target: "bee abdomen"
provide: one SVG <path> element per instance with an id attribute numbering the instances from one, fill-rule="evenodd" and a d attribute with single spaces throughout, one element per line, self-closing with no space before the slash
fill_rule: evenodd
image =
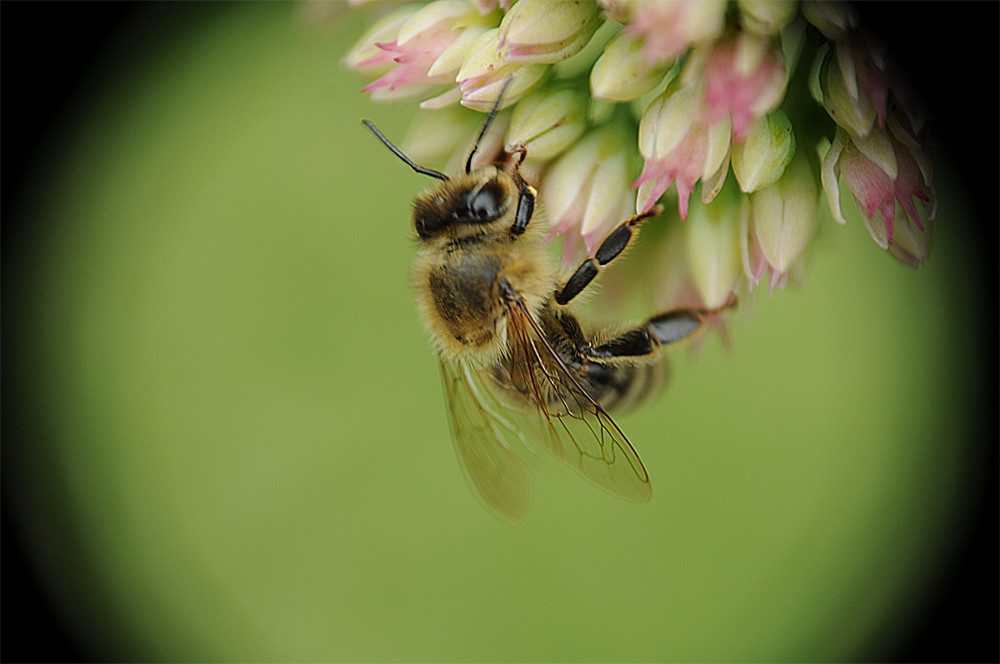
<path id="1" fill-rule="evenodd" d="M 591 362 L 581 371 L 589 393 L 610 413 L 621 413 L 640 405 L 660 392 L 665 384 L 669 372 L 666 360 L 661 360 L 656 362 L 630 365 L 610 365 Z"/>

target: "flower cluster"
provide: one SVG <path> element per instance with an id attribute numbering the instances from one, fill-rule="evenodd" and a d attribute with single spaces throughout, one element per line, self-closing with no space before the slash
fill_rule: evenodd
<path id="1" fill-rule="evenodd" d="M 420 98 L 421 115 L 403 146 L 413 159 L 461 163 L 477 125 L 505 90 L 490 149 L 479 155 L 488 159 L 524 146 L 528 157 L 522 166 L 536 184 L 554 236 L 562 237 L 567 265 L 594 251 L 603 237 L 628 215 L 667 202 L 666 225 L 687 225 L 685 233 L 663 233 L 664 242 L 678 242 L 686 283 L 663 288 L 693 294 L 707 307 L 719 306 L 732 294 L 768 278 L 770 289 L 781 288 L 803 260 L 825 208 L 840 224 L 845 222 L 841 198 L 852 196 L 871 236 L 881 248 L 914 267 L 927 258 L 936 204 L 922 115 L 883 50 L 859 29 L 850 8 L 836 2 L 795 2 L 784 0 L 437 0 L 421 5 L 385 5 L 386 12 L 355 45 L 343 62 L 374 80 L 363 89 L 375 99 Z"/>

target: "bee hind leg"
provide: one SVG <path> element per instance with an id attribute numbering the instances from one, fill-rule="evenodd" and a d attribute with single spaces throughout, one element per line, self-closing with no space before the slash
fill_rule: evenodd
<path id="1" fill-rule="evenodd" d="M 646 323 L 645 328 L 663 344 L 669 344 L 682 340 L 695 332 L 702 327 L 707 317 L 718 314 L 737 305 L 736 295 L 732 294 L 724 304 L 715 308 L 702 308 L 690 307 L 680 308 L 664 312 L 650 318 Z"/>
<path id="2" fill-rule="evenodd" d="M 574 334 L 571 326 L 567 324 L 567 316 L 562 316 L 560 320 L 569 338 L 574 340 L 577 351 L 585 362 L 604 362 L 618 360 L 641 363 L 657 357 L 660 346 L 678 342 L 690 336 L 703 326 L 707 317 L 717 314 L 736 305 L 736 296 L 730 296 L 726 303 L 716 308 L 701 308 L 691 307 L 679 308 L 664 312 L 650 318 L 643 324 L 619 334 L 612 338 L 599 344 L 592 345 L 584 340 L 581 333 Z"/>

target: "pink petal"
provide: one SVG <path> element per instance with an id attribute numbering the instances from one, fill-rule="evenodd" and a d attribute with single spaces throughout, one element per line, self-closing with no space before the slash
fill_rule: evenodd
<path id="1" fill-rule="evenodd" d="M 895 195 L 895 187 L 893 182 L 885 172 L 854 149 L 845 149 L 841 156 L 840 166 L 843 179 L 848 188 L 863 207 L 865 215 L 870 219 L 874 217 L 876 210 L 884 210 L 887 203 L 894 203 Z"/>

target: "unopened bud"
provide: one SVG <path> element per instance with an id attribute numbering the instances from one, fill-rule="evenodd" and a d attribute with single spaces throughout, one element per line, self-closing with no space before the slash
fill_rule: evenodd
<path id="1" fill-rule="evenodd" d="M 779 179 L 794 155 L 796 143 L 790 120 L 783 111 L 777 110 L 759 121 L 750 131 L 742 144 L 734 144 L 731 155 L 733 170 L 743 192 L 750 193 L 771 185 Z"/>
<path id="2" fill-rule="evenodd" d="M 794 19 L 798 11 L 798 3 L 791 0 L 739 0 L 738 4 L 743 25 L 749 30 L 761 35 L 775 35 Z"/>
<path id="3" fill-rule="evenodd" d="M 546 160 L 559 154 L 571 145 L 581 134 L 586 126 L 585 115 L 588 101 L 581 92 L 568 88 L 554 91 L 538 90 L 525 97 L 515 106 L 507 137 L 508 151 L 522 145 L 527 148 L 528 158 Z"/>
<path id="4" fill-rule="evenodd" d="M 782 177 L 775 183 L 752 194 L 751 199 L 753 229 L 759 246 L 773 273 L 786 274 L 800 258 L 815 233 L 817 214 L 817 188 L 807 160 L 801 156 L 792 161 Z"/>
<path id="5" fill-rule="evenodd" d="M 543 0 L 519 0 L 504 17 L 499 29 L 499 48 L 506 49 L 506 60 L 511 63 L 530 64 L 543 64 L 560 62 L 580 51 L 588 42 L 601 23 L 599 10 L 595 2 L 582 0 L 563 1 Z"/>
<path id="6" fill-rule="evenodd" d="M 621 31 L 608 42 L 602 54 L 593 66 L 590 78 L 592 92 L 595 98 L 621 102 L 638 98 L 654 89 L 662 80 L 675 59 L 674 57 L 652 65 L 643 55 L 642 39 L 632 35 L 625 31 Z"/>
<path id="7" fill-rule="evenodd" d="M 722 306 L 736 289 L 742 272 L 740 241 L 740 209 L 746 202 L 731 186 L 724 189 L 711 204 L 705 204 L 696 199 L 691 202 L 688 219 L 685 223 L 687 234 L 687 252 L 691 280 L 705 306 L 712 308 Z"/>
<path id="8" fill-rule="evenodd" d="M 877 115 L 875 106 L 870 98 L 857 88 L 856 82 L 850 76 L 845 79 L 834 53 L 830 51 L 826 55 L 819 70 L 819 87 L 821 91 L 823 104 L 832 119 L 852 135 L 862 137 L 870 132 L 875 122 Z"/>
<path id="9" fill-rule="evenodd" d="M 467 57 L 456 77 L 461 91 L 461 105 L 483 111 L 489 111 L 496 102 L 508 78 L 513 79 L 502 100 L 501 108 L 505 108 L 518 100 L 541 79 L 545 72 L 547 66 L 538 64 L 521 65 L 508 63 L 498 51 L 499 40 L 498 29 L 484 31 L 472 44 Z"/>

